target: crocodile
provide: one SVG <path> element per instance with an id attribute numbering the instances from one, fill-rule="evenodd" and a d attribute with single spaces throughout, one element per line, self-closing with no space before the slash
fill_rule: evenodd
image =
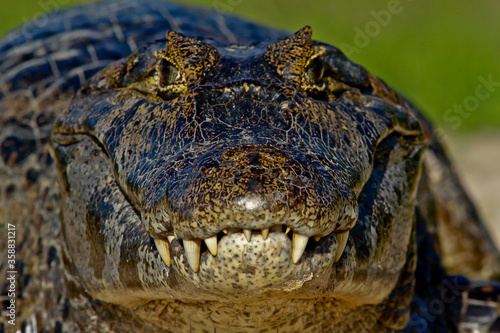
<path id="1" fill-rule="evenodd" d="M 58 11 L 49 16 L 46 23 L 34 22 L 11 32 L 0 43 L 0 226 L 16 237 L 0 241 L 2 252 L 14 255 L 1 263 L 5 296 L 10 289 L 16 296 L 3 298 L 1 330 L 78 332 L 455 332 L 459 328 L 463 296 L 473 279 L 495 279 L 500 275 L 500 256 L 426 118 L 393 89 L 331 45 L 313 40 L 310 26 L 291 34 L 211 10 L 155 1 L 108 1 Z"/>

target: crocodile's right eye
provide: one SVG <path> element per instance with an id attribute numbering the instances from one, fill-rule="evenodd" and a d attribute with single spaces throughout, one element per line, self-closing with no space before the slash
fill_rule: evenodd
<path id="1" fill-rule="evenodd" d="M 157 72 L 159 76 L 159 84 L 160 88 L 165 88 L 175 83 L 180 77 L 180 72 L 178 68 L 170 62 L 164 59 L 160 59 L 157 66 Z"/>

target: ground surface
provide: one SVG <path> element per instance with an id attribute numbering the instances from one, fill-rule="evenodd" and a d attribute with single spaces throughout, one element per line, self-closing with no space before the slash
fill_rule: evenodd
<path id="1" fill-rule="evenodd" d="M 447 141 L 447 145 L 455 166 L 460 175 L 463 182 L 484 219 L 498 244 L 500 245 L 500 131 L 490 132 L 475 132 L 471 134 L 450 134 Z"/>

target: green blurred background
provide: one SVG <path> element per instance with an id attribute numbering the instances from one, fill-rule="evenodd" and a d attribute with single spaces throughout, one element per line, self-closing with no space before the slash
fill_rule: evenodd
<path id="1" fill-rule="evenodd" d="M 183 3 L 199 4 L 217 8 L 225 13 L 239 15 L 267 25 L 283 28 L 293 32 L 306 25 L 313 26 L 313 38 L 335 45 L 347 53 L 353 59 L 384 80 L 414 102 L 434 123 L 436 127 L 446 133 L 446 145 L 451 147 L 451 155 L 466 184 L 486 219 L 496 224 L 497 238 L 500 242 L 500 20 L 500 0 L 469 0 L 324 0 L 320 1 L 280 0 L 190 0 Z M 66 6 L 90 1 L 80 0 L 0 0 L 0 35 L 6 34 L 8 30 L 41 14 L 49 2 Z M 485 91 L 480 78 L 493 81 L 490 91 Z M 476 97 L 477 88 L 481 94 L 481 100 Z M 455 108 L 462 108 L 462 113 L 457 112 Z"/>

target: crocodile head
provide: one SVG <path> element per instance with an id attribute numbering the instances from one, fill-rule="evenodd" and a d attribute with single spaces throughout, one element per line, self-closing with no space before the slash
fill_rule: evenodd
<path id="1" fill-rule="evenodd" d="M 260 301 L 309 300 L 332 300 L 339 304 L 363 305 L 380 304 L 388 300 L 404 274 L 411 275 L 415 262 L 409 259 L 413 251 L 414 202 L 424 144 L 420 124 L 410 108 L 381 81 L 350 61 L 336 48 L 311 40 L 311 29 L 306 27 L 292 36 L 275 42 L 250 45 L 219 45 L 213 42 L 169 32 L 165 40 L 148 44 L 129 57 L 115 63 L 95 76 L 57 121 L 53 135 L 53 152 L 57 163 L 61 197 L 61 214 L 66 266 L 92 298 L 115 304 L 127 305 L 160 302 L 206 303 L 217 302 L 256 304 Z"/>

